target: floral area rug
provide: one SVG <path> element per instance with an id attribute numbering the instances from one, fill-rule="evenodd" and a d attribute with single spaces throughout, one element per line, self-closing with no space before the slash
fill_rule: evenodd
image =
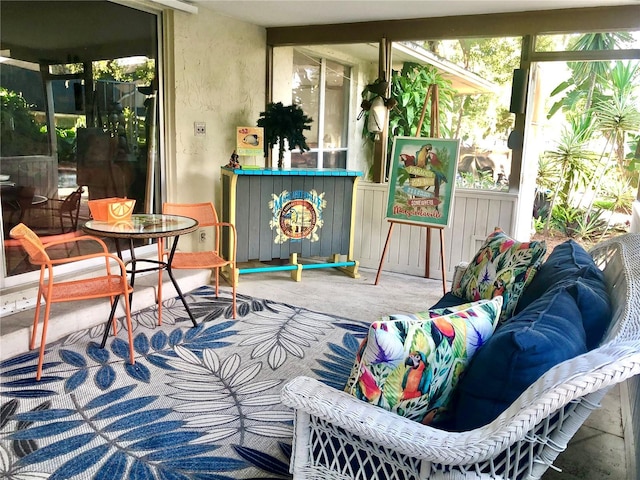
<path id="1" fill-rule="evenodd" d="M 280 403 L 280 390 L 287 381 L 299 375 L 313 376 L 339 389 L 346 383 L 358 344 L 366 334 L 368 324 L 285 304 L 238 295 L 238 320 L 231 319 L 230 296 L 223 291 L 218 299 L 211 287 L 203 287 L 188 294 L 188 302 L 200 326 L 193 327 L 181 303 L 174 299 L 164 302 L 163 325 L 158 327 L 155 307 L 134 314 L 135 365 L 129 365 L 127 336 L 121 318 L 118 336 L 110 336 L 104 349 L 99 347 L 104 325 L 81 331 L 47 346 L 42 380 L 34 381 L 38 352 L 34 351 L 0 362 L 1 387 L 0 438 L 0 478 L 21 480 L 34 479 L 220 480 L 229 479 L 290 479 L 288 469 L 292 439 L 292 411 Z"/>

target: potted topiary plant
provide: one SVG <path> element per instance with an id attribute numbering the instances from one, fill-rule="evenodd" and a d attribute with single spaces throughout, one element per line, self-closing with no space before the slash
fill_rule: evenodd
<path id="1" fill-rule="evenodd" d="M 265 157 L 268 156 L 268 152 L 276 145 L 278 145 L 278 168 L 282 168 L 285 149 L 287 145 L 289 150 L 297 148 L 303 151 L 308 151 L 309 149 L 303 134 L 303 130 L 310 130 L 312 119 L 306 116 L 301 107 L 295 104 L 285 107 L 281 101 L 276 103 L 269 103 L 265 111 L 260 113 L 260 117 L 256 126 L 264 128 Z M 285 139 L 287 143 L 285 146 Z"/>

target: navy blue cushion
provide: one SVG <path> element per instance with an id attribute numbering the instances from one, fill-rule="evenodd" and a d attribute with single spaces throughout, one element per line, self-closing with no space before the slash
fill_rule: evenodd
<path id="1" fill-rule="evenodd" d="M 515 309 L 514 314 L 521 312 L 530 304 L 559 282 L 583 276 L 588 272 L 593 272 L 602 276 L 602 274 L 591 257 L 581 245 L 571 239 L 555 247 L 547 259 L 538 269 L 531 282 L 525 289 L 522 294 Z"/>
<path id="2" fill-rule="evenodd" d="M 574 298 L 580 310 L 586 335 L 586 341 L 587 349 L 590 350 L 598 346 L 604 334 L 610 323 L 612 314 L 611 304 L 602 273 L 599 269 L 597 275 L 590 271 L 582 277 L 575 280 L 566 287 L 568 291 Z"/>
<path id="3" fill-rule="evenodd" d="M 568 240 L 555 248 L 537 272 L 531 283 L 524 291 L 515 310 L 517 315 L 538 298 L 557 289 L 567 289 L 575 299 L 582 316 L 586 337 L 586 345 L 589 350 L 595 348 L 599 343 L 610 322 L 611 316 L 611 308 L 603 273 L 596 265 L 589 253 L 580 245 L 573 240 Z"/>
<path id="4" fill-rule="evenodd" d="M 580 311 L 572 294 L 566 289 L 557 289 L 535 301 L 519 314 L 498 328 L 492 337 L 476 352 L 458 386 L 455 410 L 455 430 L 466 431 L 489 423 L 501 413 L 530 385 L 553 366 L 587 351 L 585 332 Z"/>
<path id="5" fill-rule="evenodd" d="M 460 297 L 454 295 L 450 292 L 447 292 L 436 304 L 429 308 L 429 310 L 440 309 L 452 307 L 464 304 L 469 302 L 468 301 Z"/>

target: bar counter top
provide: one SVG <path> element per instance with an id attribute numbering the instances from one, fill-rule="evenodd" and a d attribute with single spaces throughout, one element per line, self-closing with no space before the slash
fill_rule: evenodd
<path id="1" fill-rule="evenodd" d="M 287 169 L 269 168 L 242 168 L 236 169 L 228 167 L 222 167 L 222 169 L 237 175 L 270 176 L 342 176 L 359 177 L 364 174 L 360 171 L 351 170 L 336 168 L 324 168 L 320 169 L 314 168 L 291 168 Z"/>

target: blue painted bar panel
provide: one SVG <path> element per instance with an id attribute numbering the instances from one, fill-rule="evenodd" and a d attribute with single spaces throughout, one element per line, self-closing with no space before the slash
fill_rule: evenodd
<path id="1" fill-rule="evenodd" d="M 233 169 L 222 166 L 223 188 L 223 221 L 229 221 L 232 217 L 237 231 L 237 262 L 246 262 L 251 260 L 266 261 L 289 258 L 292 252 L 304 257 L 328 257 L 335 254 L 346 255 L 350 258 L 353 206 L 355 199 L 355 186 L 363 172 L 343 169 Z M 288 217 L 279 215 L 288 212 L 287 207 L 307 195 L 319 204 L 315 205 L 306 200 L 308 207 L 294 209 L 289 207 L 292 212 L 310 214 L 308 218 L 298 219 L 300 225 L 311 225 L 306 235 L 297 237 L 281 229 L 288 226 Z M 224 240 L 225 252 L 229 247 L 228 239 Z"/>

